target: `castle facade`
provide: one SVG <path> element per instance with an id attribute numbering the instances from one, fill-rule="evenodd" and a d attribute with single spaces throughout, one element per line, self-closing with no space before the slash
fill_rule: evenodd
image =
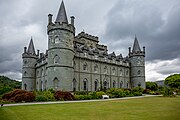
<path id="1" fill-rule="evenodd" d="M 40 51 L 35 52 L 35 50 L 32 38 L 31 39 L 28 48 L 24 46 L 24 52 L 22 55 L 23 60 L 22 75 L 22 89 L 30 91 L 39 90 L 47 90 L 52 88 L 56 90 L 75 91 L 96 91 L 100 89 L 117 88 L 133 88 L 139 86 L 145 89 L 145 46 L 142 51 L 136 37 L 135 38 L 132 50 L 129 46 L 129 53 L 125 58 L 121 54 L 117 55 L 113 52 L 113 53 L 108 54 L 107 46 L 99 44 L 99 40 L 98 37 L 90 35 L 84 32 L 82 32 L 75 36 L 74 16 L 71 16 L 71 21 L 69 24 L 67 17 L 65 7 L 63 1 L 62 2 L 56 19 L 54 23 L 51 14 L 48 15 L 48 24 L 47 28 L 48 40 L 48 50 L 44 53 L 40 53 Z"/>

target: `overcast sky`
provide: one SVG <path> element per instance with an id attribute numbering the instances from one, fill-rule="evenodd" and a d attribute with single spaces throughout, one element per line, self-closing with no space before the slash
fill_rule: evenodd
<path id="1" fill-rule="evenodd" d="M 84 30 L 86 32 L 93 35 L 98 36 L 101 44 L 108 45 L 109 53 L 113 51 L 117 54 L 122 53 L 125 57 L 128 53 L 128 47 L 132 46 L 135 34 L 139 41 L 141 47 L 146 46 L 146 81 L 153 81 L 162 80 L 169 75 L 175 73 L 180 73 L 180 0 L 64 0 L 65 5 L 68 17 L 74 14 L 75 18 L 76 34 Z M 21 80 L 22 57 L 23 47 L 28 45 L 32 35 L 36 50 L 39 49 L 43 53 L 47 48 L 47 33 L 46 29 L 47 25 L 47 15 L 50 13 L 54 15 L 52 20 L 55 20 L 58 10 L 60 6 L 61 0 L 0 0 L 0 17 L 1 15 L 0 24 L 0 75 L 5 75 L 14 79 Z"/>

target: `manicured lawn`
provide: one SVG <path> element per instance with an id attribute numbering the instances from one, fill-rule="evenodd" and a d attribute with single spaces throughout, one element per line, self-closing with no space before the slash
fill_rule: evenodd
<path id="1" fill-rule="evenodd" d="M 150 97 L 148 98 L 142 98 L 125 100 L 107 101 L 100 102 L 78 103 L 54 104 L 44 105 L 35 105 L 23 106 L 1 107 L 0 110 L 0 120 L 180 120 L 180 97 L 173 98 L 165 97 Z"/>

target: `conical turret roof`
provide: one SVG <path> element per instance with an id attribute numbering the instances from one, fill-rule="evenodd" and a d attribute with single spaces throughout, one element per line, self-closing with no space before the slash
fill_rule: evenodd
<path id="1" fill-rule="evenodd" d="M 55 22 L 59 22 L 62 23 L 63 22 L 68 23 L 68 21 L 65 8 L 64 3 L 63 1 L 62 1 L 60 6 L 58 14 Z"/>
<path id="2" fill-rule="evenodd" d="M 132 52 L 136 52 L 141 51 L 138 41 L 136 35 L 135 38 L 133 48 Z"/>
<path id="3" fill-rule="evenodd" d="M 31 53 L 31 54 L 35 55 L 35 50 L 32 37 L 31 38 L 27 52 L 27 53 Z"/>

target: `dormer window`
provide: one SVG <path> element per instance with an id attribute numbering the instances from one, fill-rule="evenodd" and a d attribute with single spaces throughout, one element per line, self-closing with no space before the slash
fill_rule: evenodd
<path id="1" fill-rule="evenodd" d="M 87 57 L 87 53 L 84 53 L 84 57 Z"/>

